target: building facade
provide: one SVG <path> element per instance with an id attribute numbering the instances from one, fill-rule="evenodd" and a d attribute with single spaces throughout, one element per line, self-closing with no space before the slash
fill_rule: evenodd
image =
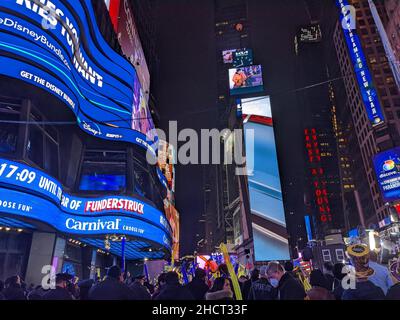
<path id="1" fill-rule="evenodd" d="M 386 0 L 384 4 L 385 4 L 386 11 L 388 16 L 388 20 L 386 26 L 386 31 L 393 50 L 398 63 L 400 60 L 400 3 L 395 0 Z"/>
<path id="2" fill-rule="evenodd" d="M 122 55 L 131 56 L 123 44 L 113 28 L 106 2 L 52 1 L 61 13 L 60 20 L 48 19 L 44 21 L 38 13 L 42 10 L 25 2 L 20 5 L 13 1 L 3 1 L 0 6 L 0 39 L 9 45 L 0 48 L 1 65 L 8 65 L 0 71 L 0 118 L 3 123 L 0 130 L 0 228 L 1 238 L 0 261 L 0 279 L 18 273 L 29 283 L 40 284 L 45 272 L 43 268 L 48 265 L 56 272 L 68 272 L 82 278 L 103 276 L 107 268 L 116 263 L 130 270 L 145 259 L 170 259 L 173 244 L 171 222 L 164 211 L 164 202 L 170 189 L 167 179 L 158 166 L 147 163 L 146 152 L 158 157 L 153 143 L 157 138 L 149 133 L 154 126 L 148 106 L 148 97 L 139 79 L 149 79 L 143 66 L 133 65 Z M 42 39 L 40 43 L 35 43 L 32 34 Z M 9 29 L 19 24 L 20 29 Z"/>
<path id="3" fill-rule="evenodd" d="M 368 1 L 356 0 L 347 3 L 354 6 L 356 17 L 355 24 L 356 28 L 352 34 L 343 29 L 342 20 L 338 19 L 333 37 L 336 52 L 344 82 L 348 109 L 351 115 L 353 127 L 352 135 L 357 138 L 356 143 L 360 151 L 361 158 L 354 154 L 357 148 L 353 150 L 351 155 L 356 159 L 362 159 L 362 163 L 354 163 L 354 184 L 357 191 L 357 202 L 362 206 L 360 223 L 367 227 L 371 225 L 377 226 L 378 222 L 389 216 L 390 212 L 382 199 L 377 182 L 372 160 L 377 153 L 399 145 L 399 92 L 394 80 L 393 74 L 387 59 L 386 54 L 372 15 Z M 353 49 L 348 44 L 350 40 L 358 36 L 360 40 L 357 50 L 362 50 L 366 58 L 363 68 L 371 73 L 370 87 L 376 89 L 377 93 L 375 105 L 380 108 L 384 118 L 376 123 L 372 123 L 368 113 L 368 104 L 365 100 L 365 92 L 357 77 L 352 60 L 354 56 Z M 375 3 L 381 19 L 386 25 L 388 18 L 383 1 L 375 1 Z M 338 12 L 342 4 L 346 5 L 347 1 L 338 1 L 337 6 Z M 368 181 L 364 183 L 365 176 Z"/>

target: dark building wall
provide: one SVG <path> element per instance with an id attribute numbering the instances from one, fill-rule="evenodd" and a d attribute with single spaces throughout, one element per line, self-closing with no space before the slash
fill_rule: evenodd
<path id="1" fill-rule="evenodd" d="M 216 128 L 217 124 L 216 90 L 216 71 L 214 29 L 214 4 L 213 0 L 197 1 L 183 0 L 185 1 L 155 0 L 157 31 L 157 50 L 160 61 L 159 72 L 155 92 L 158 102 L 158 108 L 161 118 L 160 127 L 168 131 L 168 121 L 178 120 L 178 130 L 192 127 L 198 134 L 202 128 L 206 129 Z M 197 242 L 205 238 L 203 218 L 204 208 L 204 189 L 202 183 L 202 168 L 198 165 L 176 165 L 176 207 L 180 211 L 181 225 L 181 255 L 192 254 L 196 247 Z"/>

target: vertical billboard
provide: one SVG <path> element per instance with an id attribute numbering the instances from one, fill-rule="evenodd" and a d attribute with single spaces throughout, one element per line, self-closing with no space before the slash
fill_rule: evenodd
<path id="1" fill-rule="evenodd" d="M 171 227 L 172 233 L 172 258 L 176 260 L 180 259 L 179 258 L 179 252 L 180 248 L 179 244 L 180 238 L 180 220 L 179 213 L 174 206 L 169 201 L 165 200 L 164 201 L 164 205 L 165 209 L 166 217 Z"/>
<path id="2" fill-rule="evenodd" d="M 398 146 L 397 148 L 391 149 L 376 155 L 373 160 L 378 183 L 380 188 L 383 199 L 387 202 L 396 201 L 400 200 L 400 149 Z"/>
<path id="3" fill-rule="evenodd" d="M 120 0 L 119 17 L 117 28 L 118 39 L 123 52 L 134 66 L 137 72 L 143 90 L 146 95 L 150 90 L 150 76 L 147 64 L 140 39 L 134 18 L 133 10 L 129 0 Z"/>
<path id="4" fill-rule="evenodd" d="M 110 7 L 110 15 L 117 33 L 119 42 L 123 53 L 133 65 L 135 67 L 138 81 L 134 88 L 134 103 L 132 117 L 132 129 L 136 130 L 146 135 L 149 140 L 155 140 L 155 133 L 151 130 L 155 128 L 148 106 L 148 101 L 150 89 L 150 75 L 140 39 L 134 18 L 133 9 L 128 0 L 112 0 Z"/>
<path id="5" fill-rule="evenodd" d="M 270 100 L 268 96 L 258 97 L 240 100 L 244 122 L 247 163 L 254 163 L 254 168 L 248 168 L 248 179 L 252 225 L 253 229 L 255 261 L 290 260 L 288 238 L 282 194 L 276 147 L 271 108 Z M 254 147 L 250 144 L 252 131 L 254 135 Z"/>
<path id="6" fill-rule="evenodd" d="M 381 124 L 384 122 L 384 118 L 381 105 L 379 99 L 376 88 L 374 86 L 372 78 L 363 49 L 360 38 L 355 27 L 354 17 L 352 17 L 352 9 L 348 0 L 336 0 L 336 4 L 340 12 L 340 20 L 347 46 L 362 97 L 363 102 L 369 119 L 372 126 L 376 126 Z"/>

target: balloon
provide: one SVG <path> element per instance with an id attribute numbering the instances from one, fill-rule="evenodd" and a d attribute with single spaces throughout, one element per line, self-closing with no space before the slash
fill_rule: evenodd
<path id="1" fill-rule="evenodd" d="M 225 262 L 228 268 L 229 274 L 231 278 L 233 284 L 235 295 L 237 300 L 243 300 L 242 297 L 241 291 L 237 276 L 233 267 L 231 263 L 227 248 L 225 244 L 223 243 L 221 243 L 220 248 L 224 256 Z"/>

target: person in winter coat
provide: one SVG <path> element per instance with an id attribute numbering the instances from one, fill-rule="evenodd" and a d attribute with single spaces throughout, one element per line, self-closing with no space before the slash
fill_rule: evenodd
<path id="1" fill-rule="evenodd" d="M 145 276 L 143 275 L 139 275 L 135 277 L 134 281 L 129 287 L 136 295 L 137 296 L 139 300 L 151 300 L 151 295 L 149 291 L 145 285 Z"/>
<path id="2" fill-rule="evenodd" d="M 289 274 L 285 272 L 284 268 L 277 261 L 271 262 L 267 265 L 267 269 L 266 273 L 269 281 L 273 287 L 278 288 L 278 300 L 303 300 L 306 296 L 304 289 L 300 283 Z"/>
<path id="3" fill-rule="evenodd" d="M 154 294 L 152 296 L 152 300 L 155 300 L 162 290 L 166 284 L 166 273 L 161 273 L 158 277 L 157 282 L 157 286 L 156 286 Z"/>
<path id="4" fill-rule="evenodd" d="M 243 300 L 247 300 L 247 299 L 249 296 L 250 291 L 252 283 L 258 280 L 259 278 L 259 270 L 257 269 L 253 269 L 255 270 L 252 270 L 250 279 L 246 281 L 243 285 L 242 290 L 241 289 L 242 293 Z"/>
<path id="5" fill-rule="evenodd" d="M 80 300 L 89 300 L 89 292 L 91 288 L 94 284 L 95 280 L 91 279 L 87 279 L 79 282 L 78 281 L 79 291 L 79 296 Z"/>
<path id="6" fill-rule="evenodd" d="M 60 273 L 56 274 L 56 287 L 53 289 L 48 290 L 42 297 L 42 300 L 73 300 L 72 296 L 68 288 L 69 283 L 72 278 L 72 276 L 66 273 Z"/>
<path id="7" fill-rule="evenodd" d="M 369 276 L 369 281 L 370 281 L 382 289 L 385 294 L 386 295 L 389 288 L 393 286 L 393 281 L 390 272 L 388 268 L 378 263 L 378 256 L 376 252 L 374 251 L 370 251 L 369 259 L 369 266 L 374 270 L 374 274 L 370 277 Z"/>
<path id="8" fill-rule="evenodd" d="M 28 293 L 27 298 L 29 300 L 42 300 L 43 298 L 43 294 L 42 287 L 39 285 L 32 290 Z"/>
<path id="9" fill-rule="evenodd" d="M 347 274 L 345 270 L 346 265 L 342 263 L 336 263 L 333 268 L 333 272 L 335 279 L 334 278 L 333 289 L 333 294 L 336 300 L 341 300 L 343 293 L 344 289 L 342 283 L 342 281 L 346 275 Z"/>
<path id="10" fill-rule="evenodd" d="M 120 268 L 117 266 L 113 266 L 107 271 L 107 276 L 105 280 L 94 285 L 89 291 L 89 300 L 138 300 L 138 298 L 135 294 L 129 287 L 124 284 Z"/>
<path id="11" fill-rule="evenodd" d="M 156 300 L 194 300 L 193 296 L 187 288 L 183 286 L 179 283 L 179 277 L 177 273 L 171 271 L 166 274 L 166 283 L 164 287 L 155 299 Z"/>
<path id="12" fill-rule="evenodd" d="M 400 300 L 400 282 L 398 283 L 397 283 L 390 288 L 389 288 L 388 292 L 386 296 L 386 300 Z"/>
<path id="13" fill-rule="evenodd" d="M 368 278 L 374 274 L 374 270 L 369 267 L 369 250 L 368 246 L 361 244 L 355 244 L 347 247 L 347 253 L 350 258 L 353 268 L 354 266 L 355 283 L 355 287 L 351 287 L 344 290 L 342 297 L 342 300 L 385 300 L 385 295 L 382 289 L 373 284 Z"/>
<path id="14" fill-rule="evenodd" d="M 326 289 L 328 281 L 324 275 L 320 270 L 313 270 L 310 275 L 310 283 L 312 287 L 307 293 L 307 298 L 310 300 L 335 300 L 335 299 L 332 293 Z"/>
<path id="15" fill-rule="evenodd" d="M 24 291 L 21 286 L 21 280 L 19 276 L 13 276 L 8 278 L 5 282 L 5 289 L 3 293 L 4 295 L 6 300 L 26 300 L 25 296 Z"/>
<path id="16" fill-rule="evenodd" d="M 72 276 L 68 274 L 64 273 L 60 273 L 56 275 L 56 287 L 53 289 L 48 290 L 43 296 L 42 299 L 45 300 L 72 300 L 73 298 L 71 294 L 68 289 L 69 282 L 72 278 Z"/>
<path id="17" fill-rule="evenodd" d="M 195 275 L 192 281 L 186 286 L 189 291 L 190 291 L 195 300 L 205 300 L 205 295 L 209 289 L 208 285 L 206 283 L 206 273 L 203 269 L 199 268 L 195 270 Z"/>
<path id="18" fill-rule="evenodd" d="M 267 266 L 262 266 L 260 269 L 260 279 L 253 282 L 251 286 L 248 298 L 248 300 L 276 300 L 277 298 L 277 293 L 278 293 L 277 289 L 272 286 L 268 280 L 267 273 L 266 274 L 267 268 Z"/>
<path id="19" fill-rule="evenodd" d="M 218 277 L 220 278 L 215 279 L 214 283 L 210 291 L 206 293 L 205 297 L 207 301 L 208 300 L 234 300 L 234 296 L 232 288 L 231 283 L 228 278 L 222 277 Z"/>
<path id="20" fill-rule="evenodd" d="M 332 291 L 333 290 L 334 278 L 335 280 L 333 273 L 333 264 L 330 262 L 325 262 L 323 266 L 323 274 L 326 279 L 325 283 L 325 287 L 328 291 Z"/>

